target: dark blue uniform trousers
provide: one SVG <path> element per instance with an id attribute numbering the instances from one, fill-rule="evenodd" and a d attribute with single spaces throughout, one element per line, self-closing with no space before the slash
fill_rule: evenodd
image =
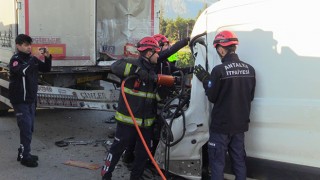
<path id="1" fill-rule="evenodd" d="M 20 104 L 13 104 L 14 111 L 17 118 L 17 123 L 20 130 L 20 148 L 22 148 L 22 154 L 23 158 L 29 158 L 30 156 L 31 146 L 30 148 L 31 143 L 33 130 L 35 114 L 35 103 L 27 104 L 28 103 L 24 103 Z"/>
<path id="2" fill-rule="evenodd" d="M 244 133 L 230 134 L 226 134 L 216 133 L 210 132 L 210 135 L 208 145 L 208 149 L 209 159 L 211 171 L 211 180 L 224 180 L 224 173 L 225 161 L 226 153 L 228 152 L 232 165 L 232 169 L 236 177 L 236 180 L 246 180 L 246 165 L 245 161 L 246 155 L 244 144 Z"/>
<path id="3" fill-rule="evenodd" d="M 130 143 L 131 142 L 136 141 L 135 150 L 134 149 L 135 157 L 134 164 L 130 177 L 131 180 L 137 180 L 142 176 L 146 163 L 148 159 L 148 155 L 136 130 L 134 126 L 121 123 L 117 123 L 116 133 L 115 136 L 114 141 L 108 153 L 106 158 L 105 165 L 101 171 L 105 171 L 104 179 L 111 179 L 113 171 L 121 156 Z M 140 128 L 140 129 L 150 150 L 152 132 L 152 128 Z"/>

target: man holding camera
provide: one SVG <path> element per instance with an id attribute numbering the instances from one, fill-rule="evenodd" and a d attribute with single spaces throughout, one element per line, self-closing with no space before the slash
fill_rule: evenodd
<path id="1" fill-rule="evenodd" d="M 40 48 L 39 52 L 44 56 L 45 60 L 44 62 L 40 60 L 36 57 L 31 54 L 31 49 L 32 39 L 30 36 L 23 34 L 19 34 L 15 40 L 17 51 L 12 57 L 9 64 L 10 72 L 9 97 L 11 103 L 13 107 L 15 114 L 17 118 L 17 123 L 20 130 L 20 146 L 18 150 L 18 154 L 17 161 L 20 161 L 22 165 L 29 167 L 37 167 L 38 156 L 32 155 L 30 154 L 31 150 L 31 144 L 34 120 L 35 116 L 36 102 L 38 87 L 38 71 L 43 72 L 49 72 L 51 69 L 52 56 L 50 54 L 45 48 Z"/>

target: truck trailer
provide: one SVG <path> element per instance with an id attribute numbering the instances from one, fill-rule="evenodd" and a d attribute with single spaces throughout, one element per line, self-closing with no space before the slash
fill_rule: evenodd
<path id="1" fill-rule="evenodd" d="M 119 82 L 119 79 L 111 73 L 110 66 L 115 60 L 123 58 L 134 58 L 139 55 L 134 45 L 143 37 L 152 35 L 159 32 L 159 4 L 158 0 L 129 1 L 124 0 L 10 0 L 0 0 L 0 110 L 1 114 L 5 113 L 12 107 L 8 98 L 9 75 L 8 66 L 11 57 L 15 51 L 15 37 L 19 34 L 27 34 L 33 38 L 32 51 L 33 55 L 39 56 L 38 51 L 39 47 L 46 47 L 53 56 L 51 73 L 42 73 L 39 82 L 37 105 L 40 108 L 92 109 L 112 111 L 116 109 L 119 92 L 111 83 L 104 82 Z"/>
<path id="2" fill-rule="evenodd" d="M 238 36 L 239 42 L 237 53 L 241 60 L 252 65 L 256 71 L 256 88 L 255 97 L 252 103 L 249 130 L 245 135 L 247 158 L 247 177 L 257 179 L 320 179 L 320 81 L 318 69 L 320 65 L 320 52 L 319 48 L 320 36 L 320 28 L 316 20 L 320 15 L 316 1 L 309 0 L 303 1 L 275 0 L 220 0 L 206 9 L 197 20 L 192 31 L 191 49 L 196 65 L 201 64 L 210 74 L 213 67 L 221 63 L 220 59 L 213 45 L 214 38 L 220 31 L 231 30 Z M 180 116 L 169 117 L 165 119 L 170 130 L 164 131 L 171 136 L 164 135 L 158 146 L 155 158 L 164 169 L 168 165 L 167 170 L 188 179 L 205 179 L 208 174 L 208 159 L 206 145 L 209 138 L 209 125 L 211 120 L 210 116 L 213 105 L 208 101 L 201 83 L 195 76 L 191 82 L 190 103 L 186 106 L 180 106 L 179 99 L 173 101 L 166 113 L 179 111 Z M 225 173 L 232 173 L 228 162 Z"/>

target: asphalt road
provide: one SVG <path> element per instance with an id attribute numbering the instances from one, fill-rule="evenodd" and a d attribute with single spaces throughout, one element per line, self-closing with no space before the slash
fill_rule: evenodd
<path id="1" fill-rule="evenodd" d="M 69 145 L 65 147 L 57 147 L 54 142 L 67 138 L 72 137 L 77 141 L 89 141 L 104 140 L 107 144 L 111 144 L 113 140 L 107 137 L 108 133 L 114 130 L 116 124 L 106 124 L 105 120 L 115 113 L 103 111 L 83 110 L 42 109 L 37 111 L 37 113 L 31 147 L 32 147 L 31 153 L 39 156 L 39 166 L 35 168 L 30 168 L 23 166 L 16 160 L 17 156 L 17 150 L 19 146 L 19 130 L 16 123 L 16 119 L 12 111 L 6 117 L 0 117 L 0 140 L 1 144 L 0 153 L 0 180 L 68 180 L 72 179 L 83 180 L 88 180 L 101 179 L 100 172 L 100 166 L 98 170 L 93 170 L 62 164 L 69 160 L 78 161 L 95 164 L 102 166 L 107 150 L 110 145 L 103 145 L 103 143 L 92 143 L 85 145 Z M 120 163 L 113 174 L 115 180 L 120 179 L 128 179 L 129 171 Z"/>
<path id="2" fill-rule="evenodd" d="M 114 112 L 87 110 L 74 110 L 52 109 L 41 109 L 37 111 L 32 142 L 31 146 L 32 150 L 31 153 L 39 156 L 39 166 L 35 168 L 26 167 L 17 162 L 17 150 L 19 146 L 19 130 L 16 123 L 16 119 L 13 112 L 9 112 L 7 116 L 0 117 L 0 140 L 1 144 L 0 149 L 0 180 L 101 180 L 100 171 L 101 167 L 104 163 L 104 158 L 114 139 L 108 138 L 108 134 L 115 130 L 116 124 L 105 123 L 106 119 L 114 114 Z M 120 160 L 113 174 L 113 180 L 125 180 L 129 179 L 130 170 Z M 58 147 L 55 142 L 71 137 L 76 141 L 103 141 L 96 143 L 90 143 L 86 145 L 69 145 L 65 147 Z M 63 164 L 70 160 L 97 165 L 99 169 L 93 170 Z M 144 173 L 144 179 L 153 180 L 159 180 L 161 179 L 155 170 L 146 169 Z M 235 176 L 225 174 L 225 179 L 229 180 L 233 180 Z M 181 178 L 170 178 L 168 179 L 181 180 Z"/>

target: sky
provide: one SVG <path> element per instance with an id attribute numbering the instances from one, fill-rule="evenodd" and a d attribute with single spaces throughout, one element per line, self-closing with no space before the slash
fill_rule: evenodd
<path id="1" fill-rule="evenodd" d="M 164 9 L 163 16 L 166 18 L 174 19 L 178 17 L 179 16 L 185 18 L 195 19 L 197 16 L 199 11 L 204 7 L 205 3 L 206 3 L 209 5 L 219 0 L 160 0 L 160 5 L 165 7 Z"/>

